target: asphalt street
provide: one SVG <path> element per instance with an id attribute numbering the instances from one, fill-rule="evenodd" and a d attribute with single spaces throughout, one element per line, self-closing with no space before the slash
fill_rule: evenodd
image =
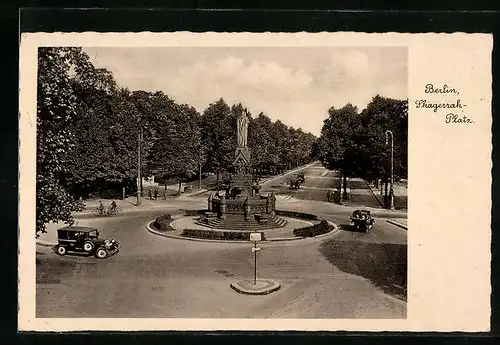
<path id="1" fill-rule="evenodd" d="M 253 272 L 253 257 L 250 244 L 214 243 L 187 241 L 157 236 L 146 231 L 145 225 L 157 216 L 183 208 L 197 208 L 206 203 L 203 195 L 187 200 L 174 202 L 163 210 L 145 210 L 110 218 L 87 218 L 79 220 L 81 225 L 92 225 L 101 229 L 103 236 L 115 238 L 121 245 L 121 252 L 105 260 L 98 260 L 93 257 L 70 255 L 60 257 L 47 247 L 37 246 L 37 282 L 36 317 L 149 317 L 220 318 L 406 318 L 407 231 L 385 221 L 385 217 L 396 217 L 380 213 L 372 230 L 368 234 L 350 231 L 344 226 L 349 220 L 350 208 L 328 203 L 319 198 L 324 189 L 336 181 L 336 175 L 316 165 L 305 170 L 307 189 L 301 190 L 290 199 L 278 198 L 278 208 L 315 213 L 339 225 L 340 230 L 325 237 L 278 243 L 262 243 L 258 258 L 258 276 L 277 280 L 283 288 L 268 296 L 250 296 L 238 294 L 229 287 L 233 281 L 252 278 Z M 264 188 L 273 188 L 291 176 L 286 176 L 270 182 Z"/>

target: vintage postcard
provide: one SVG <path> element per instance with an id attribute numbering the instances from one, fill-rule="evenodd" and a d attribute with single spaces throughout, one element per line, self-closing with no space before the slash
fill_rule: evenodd
<path id="1" fill-rule="evenodd" d="M 87 33 L 23 33 L 20 48 L 19 330 L 29 331 L 136 330 L 444 331 L 487 332 L 490 328 L 491 151 L 492 36 L 487 34 L 319 33 Z"/>

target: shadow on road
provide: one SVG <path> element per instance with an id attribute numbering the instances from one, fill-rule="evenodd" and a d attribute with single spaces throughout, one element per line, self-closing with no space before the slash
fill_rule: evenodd
<path id="1" fill-rule="evenodd" d="M 338 241 L 333 240 L 322 243 L 320 251 L 328 260 L 332 264 L 345 273 L 353 274 L 367 279 L 387 293 L 399 299 L 407 301 L 407 246 L 400 244 L 378 243 L 371 243 L 355 241 Z"/>
<path id="2" fill-rule="evenodd" d="M 360 232 L 365 233 L 366 231 L 360 229 L 355 227 L 348 224 L 340 224 L 339 227 L 339 229 L 343 231 L 356 232 Z"/>

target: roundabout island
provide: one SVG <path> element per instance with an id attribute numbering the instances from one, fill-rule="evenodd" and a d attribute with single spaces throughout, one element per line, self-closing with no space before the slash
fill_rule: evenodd
<path id="1" fill-rule="evenodd" d="M 183 214 L 172 215 L 166 214 L 158 217 L 147 224 L 147 230 L 154 234 L 166 237 L 189 240 L 224 242 L 245 243 L 250 241 L 250 234 L 256 232 L 261 233 L 263 242 L 270 242 L 299 240 L 310 237 L 315 237 L 332 233 L 337 230 L 337 226 L 329 221 L 318 219 L 315 215 L 304 213 L 281 211 L 277 211 L 281 216 L 279 218 L 287 223 L 280 227 L 255 230 L 250 229 L 246 230 L 222 229 L 213 228 L 200 224 L 204 218 L 204 211 L 199 210 L 191 211 L 185 210 Z"/>

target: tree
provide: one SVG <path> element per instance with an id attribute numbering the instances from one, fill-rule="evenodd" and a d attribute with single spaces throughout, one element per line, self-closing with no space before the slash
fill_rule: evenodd
<path id="1" fill-rule="evenodd" d="M 68 191 L 66 177 L 68 170 L 68 163 L 74 148 L 76 135 L 68 128 L 77 115 L 80 103 L 74 92 L 70 76 L 71 68 L 87 62 L 89 58 L 78 48 L 64 48 L 50 47 L 48 48 L 40 48 L 38 54 L 37 112 L 37 173 L 36 196 L 36 225 L 35 234 L 46 232 L 46 223 L 63 221 L 70 224 L 74 221 L 70 212 L 83 210 L 83 205 L 74 198 Z"/>
<path id="2" fill-rule="evenodd" d="M 211 104 L 206 108 L 201 117 L 201 142 L 207 151 L 205 166 L 205 171 L 215 171 L 219 174 L 220 171 L 228 168 L 234 159 L 234 153 L 237 145 L 236 136 L 236 117 L 225 101 L 221 98 L 216 102 Z"/>
<path id="3" fill-rule="evenodd" d="M 394 136 L 394 174 L 396 179 L 407 177 L 408 115 L 408 105 L 407 100 L 398 100 L 383 97 L 376 95 L 361 114 L 361 120 L 365 135 L 365 142 L 368 144 L 364 148 L 364 156 L 371 158 L 366 160 L 369 164 L 365 164 L 363 177 L 367 179 L 376 179 L 380 178 L 388 180 L 390 172 L 390 146 L 386 144 L 386 131 L 391 130 Z"/>
<path id="4" fill-rule="evenodd" d="M 316 151 L 325 166 L 330 169 L 336 169 L 342 172 L 343 177 L 361 177 L 367 180 L 376 180 L 381 179 L 387 183 L 390 172 L 390 150 L 386 142 L 386 131 L 390 130 L 394 135 L 394 167 L 395 179 L 406 176 L 407 166 L 407 100 L 395 100 L 376 95 L 363 111 L 359 115 L 356 108 L 349 104 L 340 109 L 330 108 L 328 117 L 324 122 L 321 136 L 316 145 Z"/>
<path id="5" fill-rule="evenodd" d="M 269 174 L 272 167 L 278 163 L 279 159 L 279 153 L 274 145 L 274 141 L 272 137 L 272 130 L 273 124 L 269 117 L 267 117 L 264 113 L 260 113 L 256 118 L 251 120 L 249 124 L 248 145 L 251 151 L 252 158 L 251 159 L 251 163 L 258 175 L 264 173 Z"/>
<path id="6" fill-rule="evenodd" d="M 182 181 L 195 175 L 203 158 L 202 151 L 200 129 L 198 125 L 200 121 L 198 112 L 194 108 L 187 105 L 178 105 L 163 95 L 159 95 L 154 106 L 161 106 L 163 111 L 158 112 L 150 124 L 154 127 L 155 136 L 150 149 L 147 159 L 148 170 L 153 174 L 164 180 L 166 189 L 168 179 L 173 178 L 177 179 L 179 183 L 179 194 Z"/>
<path id="7" fill-rule="evenodd" d="M 348 104 L 338 110 L 333 107 L 329 109 L 329 116 L 324 122 L 319 143 L 320 149 L 320 157 L 324 165 L 331 170 L 339 170 L 342 174 L 344 181 L 349 177 L 357 175 L 360 171 L 360 163 L 362 160 L 362 155 L 359 149 L 362 144 L 362 130 L 359 115 L 356 107 L 350 104 Z M 346 188 L 346 182 L 343 187 Z"/>

